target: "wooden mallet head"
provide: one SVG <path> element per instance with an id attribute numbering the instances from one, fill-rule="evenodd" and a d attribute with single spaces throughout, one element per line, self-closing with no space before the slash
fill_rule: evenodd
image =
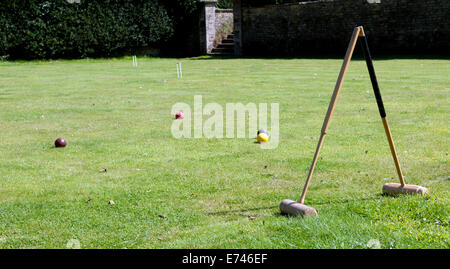
<path id="1" fill-rule="evenodd" d="M 385 185 L 384 183 L 382 190 L 383 194 L 395 195 L 400 194 L 416 194 L 423 195 L 428 194 L 428 189 L 424 187 L 416 185 L 412 185 L 406 184 L 403 187 L 401 184 L 397 183 L 386 183 Z"/>
<path id="2" fill-rule="evenodd" d="M 280 210 L 282 213 L 294 216 L 301 216 L 308 217 L 315 216 L 318 214 L 317 210 L 313 208 L 300 203 L 289 199 L 284 199 L 280 204 Z"/>

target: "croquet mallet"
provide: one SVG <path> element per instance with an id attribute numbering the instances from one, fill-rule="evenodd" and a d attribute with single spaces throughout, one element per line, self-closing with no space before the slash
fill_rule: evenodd
<path id="1" fill-rule="evenodd" d="M 383 186 L 382 191 L 387 194 L 397 194 L 401 193 L 414 194 L 423 194 L 428 193 L 427 189 L 423 187 L 415 185 L 406 185 L 404 181 L 394 144 L 387 120 L 381 96 L 372 62 L 367 40 L 362 26 L 355 27 L 350 41 L 347 50 L 335 87 L 322 127 L 320 136 L 309 172 L 299 202 L 288 199 L 283 200 L 280 205 L 281 212 L 287 214 L 297 216 L 299 215 L 307 217 L 314 216 L 318 214 L 317 210 L 304 204 L 305 197 L 319 154 L 321 148 L 332 116 L 344 79 L 350 61 L 357 41 L 360 40 L 363 49 L 366 62 L 372 84 L 378 107 L 383 124 L 397 171 L 400 183 L 388 183 Z"/>

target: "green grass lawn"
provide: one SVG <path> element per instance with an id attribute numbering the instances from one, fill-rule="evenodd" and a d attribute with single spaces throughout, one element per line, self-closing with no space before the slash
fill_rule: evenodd
<path id="1" fill-rule="evenodd" d="M 379 242 L 380 248 L 450 248 L 450 206 L 449 119 L 450 61 L 446 59 L 373 59 L 393 136 L 407 183 L 429 187 L 430 195 L 426 197 L 408 196 L 392 197 L 380 195 L 383 183 L 398 181 L 364 61 L 352 60 L 305 202 L 320 212 L 316 218 L 293 218 L 280 215 L 278 206 L 282 199 L 298 199 L 309 169 L 327 107 L 343 59 L 225 59 L 205 57 L 182 59 L 183 79 L 176 78 L 176 59 L 139 58 L 139 68 L 132 68 L 132 61 L 129 57 L 121 59 L 100 59 L 18 62 L 0 62 L 0 248 L 65 248 L 70 239 L 78 239 L 82 248 L 367 248 L 369 242 Z M 225 103 L 280 103 L 280 143 L 276 149 L 264 150 L 255 142 L 255 137 L 229 139 L 176 139 L 171 136 L 172 104 L 183 102 L 193 105 L 194 95 L 203 95 L 203 104 L 215 102 L 225 107 Z M 69 145 L 63 149 L 55 149 L 52 142 L 59 137 L 65 137 Z"/>

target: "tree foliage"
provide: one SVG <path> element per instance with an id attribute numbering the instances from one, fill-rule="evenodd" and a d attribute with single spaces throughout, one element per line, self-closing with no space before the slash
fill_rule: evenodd
<path id="1" fill-rule="evenodd" d="M 217 8 L 225 9 L 229 9 L 233 8 L 233 0 L 218 0 L 217 4 L 216 5 Z"/>
<path id="2" fill-rule="evenodd" d="M 76 58 L 92 56 L 96 57 L 117 55 L 124 51 L 149 46 L 156 46 L 169 40 L 174 35 L 174 21 L 166 5 L 156 0 L 83 0 L 80 3 L 69 3 L 65 0 L 54 0 L 50 1 L 36 0 L 2 0 L 0 7 L 0 56 L 7 55 L 11 58 Z M 196 2 L 193 0 L 188 1 L 177 1 L 182 2 L 182 8 L 176 9 L 185 12 L 191 8 L 190 2 Z"/>

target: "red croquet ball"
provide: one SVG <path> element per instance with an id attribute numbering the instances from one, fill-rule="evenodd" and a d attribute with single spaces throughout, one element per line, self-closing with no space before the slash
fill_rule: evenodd
<path id="1" fill-rule="evenodd" d="M 178 114 L 177 112 L 175 116 L 176 118 L 177 119 L 183 119 L 184 117 L 184 116 L 183 112 L 178 112 Z"/>
<path id="2" fill-rule="evenodd" d="M 56 139 L 55 143 L 55 147 L 66 147 L 67 143 L 65 139 L 63 138 L 60 138 Z"/>

